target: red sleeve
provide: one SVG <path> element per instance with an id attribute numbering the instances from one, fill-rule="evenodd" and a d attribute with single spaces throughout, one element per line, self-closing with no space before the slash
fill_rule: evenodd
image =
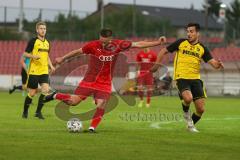
<path id="1" fill-rule="evenodd" d="M 90 42 L 88 43 L 82 47 L 83 53 L 86 54 L 93 54 L 93 45 L 94 47 L 93 43 Z"/>
<path id="2" fill-rule="evenodd" d="M 141 62 L 141 57 L 140 56 L 141 52 L 139 52 L 136 57 L 136 61 L 139 62 Z"/>
<path id="3" fill-rule="evenodd" d="M 152 62 L 155 62 L 157 60 L 157 56 L 156 52 L 152 51 L 153 59 L 152 57 Z"/>
<path id="4" fill-rule="evenodd" d="M 121 50 L 122 51 L 127 50 L 132 47 L 132 42 L 127 40 L 119 40 L 118 44 L 119 42 L 119 46 Z"/>

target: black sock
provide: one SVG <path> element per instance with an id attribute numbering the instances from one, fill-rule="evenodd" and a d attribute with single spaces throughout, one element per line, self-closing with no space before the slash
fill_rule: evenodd
<path id="1" fill-rule="evenodd" d="M 41 94 L 38 100 L 38 104 L 37 108 L 36 113 L 40 113 L 43 107 L 44 103 L 43 102 L 44 96 L 45 95 Z"/>
<path id="2" fill-rule="evenodd" d="M 191 106 L 187 106 L 182 103 L 182 107 L 184 112 L 188 112 L 190 107 Z"/>
<path id="3" fill-rule="evenodd" d="M 9 90 L 10 92 L 10 94 L 14 92 L 16 89 L 14 85 L 13 88 Z"/>
<path id="4" fill-rule="evenodd" d="M 22 90 L 22 85 L 18 85 L 20 86 L 14 86 L 14 91 L 15 89 Z"/>
<path id="5" fill-rule="evenodd" d="M 201 116 L 199 116 L 195 113 L 192 114 L 192 119 L 195 125 L 201 118 Z"/>
<path id="6" fill-rule="evenodd" d="M 27 95 L 26 99 L 25 97 L 24 108 L 24 113 L 27 114 L 28 113 L 28 109 L 30 105 L 32 102 L 32 98 Z"/>

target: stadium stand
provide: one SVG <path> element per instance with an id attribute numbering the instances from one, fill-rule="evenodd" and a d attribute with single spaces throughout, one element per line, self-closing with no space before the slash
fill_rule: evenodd
<path id="1" fill-rule="evenodd" d="M 209 93 L 215 94 L 219 93 L 223 94 L 229 94 L 240 95 L 240 86 L 235 84 L 240 84 L 240 63 L 237 61 L 240 61 L 240 48 L 230 46 L 228 47 L 218 47 L 211 50 L 213 56 L 217 59 L 221 59 L 226 66 L 224 72 L 215 73 L 209 65 L 203 63 L 201 73 L 202 71 L 202 79 L 207 82 L 206 85 Z M 0 41 L 0 75 L 10 75 L 11 77 L 18 76 L 20 75 L 21 67 L 19 61 L 21 56 L 25 49 L 27 42 L 25 41 Z M 51 41 L 51 49 L 50 56 L 54 62 L 55 58 L 65 54 L 70 51 L 82 47 L 84 44 L 84 42 L 74 41 Z M 139 50 L 137 49 L 132 49 L 124 53 L 127 56 L 128 62 L 136 62 L 136 55 Z M 80 67 L 70 73 L 69 76 L 81 76 L 85 73 L 86 67 Z M 168 54 L 164 59 L 163 63 L 171 68 L 175 54 Z M 122 73 L 126 73 L 121 68 L 115 67 L 116 71 L 118 75 L 122 75 Z M 158 53 L 162 46 L 160 47 L 154 47 L 153 50 Z M 175 37 L 167 40 L 170 42 L 176 40 Z M 146 40 L 146 38 L 138 39 L 137 38 L 133 40 Z M 214 41 L 218 42 L 220 39 L 214 40 Z M 15 79 L 12 78 L 12 84 Z M 231 75 L 231 79 L 227 78 Z"/>
<path id="2" fill-rule="evenodd" d="M 23 53 L 27 43 L 26 41 L 0 41 L 0 74 L 20 74 L 20 67 L 19 60 L 22 53 Z M 79 48 L 83 46 L 84 42 L 72 41 L 52 41 L 51 44 L 51 51 L 50 55 L 52 59 L 54 59 L 72 50 Z M 232 62 L 239 61 L 240 59 L 240 48 L 234 47 L 229 47 L 225 48 L 221 47 L 219 48 L 214 48 L 212 51 L 213 56 L 217 58 L 217 59 L 221 59 L 224 62 Z M 128 58 L 129 63 L 130 62 L 135 62 L 136 53 L 140 50 L 134 49 L 126 52 L 125 53 L 125 54 Z M 163 64 L 167 64 L 173 62 L 174 54 L 168 54 L 164 60 Z M 154 47 L 153 50 L 158 53 L 161 48 L 162 47 Z M 212 38 L 214 39 L 209 39 L 209 42 L 213 40 L 217 42 L 222 39 Z M 167 39 L 169 43 L 175 40 L 175 38 L 174 38 Z M 136 39 L 138 38 L 133 38 L 133 40 L 140 40 L 145 39 L 146 41 L 146 38 Z"/>

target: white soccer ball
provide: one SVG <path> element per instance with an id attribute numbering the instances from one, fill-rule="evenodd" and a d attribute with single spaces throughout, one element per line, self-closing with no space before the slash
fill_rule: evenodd
<path id="1" fill-rule="evenodd" d="M 70 119 L 67 123 L 67 128 L 69 132 L 80 132 L 82 130 L 83 126 L 81 121 L 77 118 L 74 118 Z"/>

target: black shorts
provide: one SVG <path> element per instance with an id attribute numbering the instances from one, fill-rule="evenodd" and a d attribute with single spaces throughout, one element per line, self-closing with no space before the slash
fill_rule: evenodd
<path id="1" fill-rule="evenodd" d="M 182 98 L 182 96 L 181 95 L 183 91 L 187 90 L 191 91 L 193 98 L 194 101 L 201 98 L 205 98 L 207 97 L 204 86 L 202 80 L 198 79 L 192 79 L 194 80 L 188 79 L 177 79 L 177 87 L 179 92 L 179 96 L 181 100 Z"/>
<path id="2" fill-rule="evenodd" d="M 27 81 L 28 76 L 27 73 L 23 67 L 21 71 L 22 84 L 25 85 Z"/>
<path id="3" fill-rule="evenodd" d="M 49 84 L 49 76 L 48 74 L 45 74 L 41 75 L 29 75 L 28 80 L 27 87 L 31 89 L 36 89 L 38 88 L 38 84 L 46 83 Z"/>

